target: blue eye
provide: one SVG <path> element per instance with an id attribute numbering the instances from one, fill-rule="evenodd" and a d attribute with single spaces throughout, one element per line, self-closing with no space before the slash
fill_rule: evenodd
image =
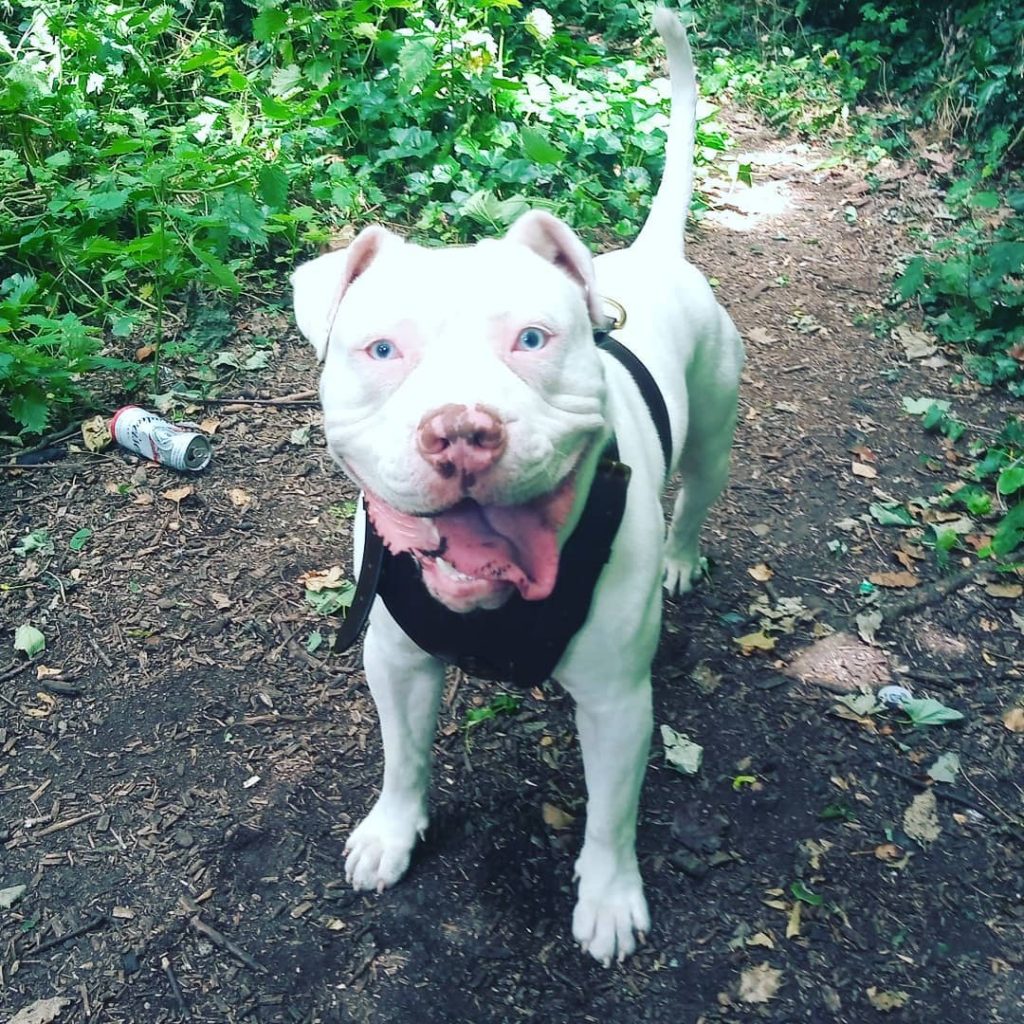
<path id="1" fill-rule="evenodd" d="M 529 327 L 520 332 L 516 342 L 515 348 L 519 350 L 532 352 L 540 350 L 546 346 L 548 339 L 547 334 L 539 328 L 535 327 Z"/>
<path id="2" fill-rule="evenodd" d="M 398 350 L 391 342 L 384 340 L 377 340 L 369 345 L 368 352 L 371 358 L 377 360 L 388 360 L 398 356 Z"/>

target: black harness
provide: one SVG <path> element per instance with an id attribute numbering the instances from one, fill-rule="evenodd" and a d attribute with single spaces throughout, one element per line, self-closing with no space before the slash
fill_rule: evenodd
<path id="1" fill-rule="evenodd" d="M 560 552 L 558 576 L 552 593 L 543 600 L 528 601 L 516 592 L 500 609 L 456 613 L 439 602 L 428 593 L 415 559 L 409 551 L 394 555 L 385 546 L 364 509 L 364 549 L 356 593 L 337 637 L 335 650 L 345 651 L 357 641 L 377 595 L 404 631 L 424 651 L 475 676 L 525 686 L 537 685 L 550 677 L 570 641 L 586 620 L 597 581 L 607 562 L 624 513 L 630 468 L 620 462 L 614 436 L 603 451 L 581 518 Z M 666 404 L 651 374 L 635 354 L 605 332 L 595 335 L 596 344 L 626 367 L 638 387 L 657 430 L 667 470 L 671 463 L 671 430 Z"/>

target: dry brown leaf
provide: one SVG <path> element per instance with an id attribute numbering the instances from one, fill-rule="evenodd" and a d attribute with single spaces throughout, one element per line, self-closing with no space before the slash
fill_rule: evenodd
<path id="1" fill-rule="evenodd" d="M 914 562 L 913 558 L 908 552 L 901 550 L 893 551 L 894 559 L 901 564 L 909 571 L 913 571 Z"/>
<path id="2" fill-rule="evenodd" d="M 746 332 L 746 338 L 752 343 L 756 345 L 767 345 L 775 343 L 778 339 L 772 335 L 765 329 L 760 327 L 756 327 Z"/>
<path id="3" fill-rule="evenodd" d="M 941 831 L 937 811 L 937 802 L 934 792 L 930 789 L 915 796 L 903 815 L 903 829 L 907 836 L 926 847 L 937 839 Z"/>
<path id="4" fill-rule="evenodd" d="M 65 1006 L 69 1004 L 71 1000 L 61 997 L 53 997 L 45 999 L 39 999 L 18 1011 L 14 1016 L 9 1019 L 8 1024 L 48 1024 L 59 1016 Z"/>
<path id="5" fill-rule="evenodd" d="M 774 576 L 774 572 L 767 564 L 762 562 L 748 568 L 747 572 L 753 579 L 759 582 L 766 582 Z"/>
<path id="6" fill-rule="evenodd" d="M 109 428 L 109 421 L 103 416 L 98 415 L 84 421 L 81 426 L 81 435 L 86 449 L 92 452 L 100 451 L 109 445 L 112 439 Z"/>
<path id="7" fill-rule="evenodd" d="M 233 601 L 226 593 L 214 591 L 208 595 L 215 608 L 219 610 L 225 610 L 231 607 Z"/>
<path id="8" fill-rule="evenodd" d="M 788 940 L 799 936 L 801 932 L 801 924 L 802 904 L 798 899 L 792 906 L 788 916 L 785 935 Z"/>
<path id="9" fill-rule="evenodd" d="M 769 949 L 775 949 L 775 944 L 771 936 L 764 932 L 757 932 L 745 941 L 748 947 L 761 947 Z"/>
<path id="10" fill-rule="evenodd" d="M 138 362 L 145 362 L 152 358 L 156 352 L 156 346 L 149 344 L 137 347 L 135 355 Z"/>
<path id="11" fill-rule="evenodd" d="M 903 851 L 896 843 L 885 843 L 874 848 L 874 856 L 881 861 L 887 862 L 895 860 L 902 856 Z"/>
<path id="12" fill-rule="evenodd" d="M 863 445 L 858 445 L 850 449 L 851 453 L 857 456 L 861 462 L 873 464 L 877 462 L 877 457 L 871 449 Z"/>
<path id="13" fill-rule="evenodd" d="M 569 828 L 575 820 L 573 815 L 550 803 L 546 802 L 542 806 L 542 816 L 546 825 L 555 830 L 563 830 Z"/>
<path id="14" fill-rule="evenodd" d="M 311 571 L 300 577 L 300 582 L 304 584 L 307 590 L 318 592 L 328 589 L 339 589 L 345 586 L 346 582 L 342 570 L 339 566 L 333 566 L 327 570 Z"/>
<path id="15" fill-rule="evenodd" d="M 216 433 L 222 423 L 218 418 L 208 417 L 199 422 L 199 429 L 205 433 L 212 435 Z"/>
<path id="16" fill-rule="evenodd" d="M 991 582 L 985 585 L 985 591 L 989 596 L 1004 599 L 1014 600 L 1024 595 L 1024 585 L 1013 583 L 1005 583 Z"/>
<path id="17" fill-rule="evenodd" d="M 187 484 L 182 486 L 164 491 L 161 496 L 170 501 L 180 504 L 180 502 L 194 493 L 194 489 L 192 485 Z"/>
<path id="18" fill-rule="evenodd" d="M 1024 732 L 1024 708 L 1018 707 L 1014 707 L 1005 713 L 1002 719 L 1004 727 L 1011 732 L 1018 733 Z"/>
<path id="19" fill-rule="evenodd" d="M 739 987 L 739 998 L 742 1002 L 751 1003 L 765 1003 L 774 997 L 780 987 L 782 972 L 772 967 L 767 962 L 748 968 L 741 973 Z"/>
<path id="20" fill-rule="evenodd" d="M 776 637 L 768 636 L 762 630 L 739 638 L 734 638 L 734 642 L 740 645 L 744 654 L 749 654 L 756 650 L 770 651 L 775 648 L 777 641 Z"/>
<path id="21" fill-rule="evenodd" d="M 906 571 L 902 572 L 879 572 L 869 575 L 868 580 L 877 586 L 888 588 L 911 588 L 920 585 L 921 581 L 913 572 Z"/>
<path id="22" fill-rule="evenodd" d="M 851 465 L 853 475 L 867 479 L 876 479 L 878 475 L 877 470 L 872 466 L 860 462 L 854 461 Z"/>
<path id="23" fill-rule="evenodd" d="M 881 1012 L 889 1012 L 893 1010 L 902 1008 L 909 1000 L 909 995 L 901 991 L 881 991 L 873 986 L 866 990 L 868 1000 L 875 1009 Z"/>
<path id="24" fill-rule="evenodd" d="M 248 492 L 241 488 L 229 488 L 227 493 L 232 504 L 236 507 L 241 508 L 251 504 L 252 498 Z"/>

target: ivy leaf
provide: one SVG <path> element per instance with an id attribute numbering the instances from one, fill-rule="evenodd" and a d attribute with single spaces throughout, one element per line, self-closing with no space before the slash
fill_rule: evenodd
<path id="1" fill-rule="evenodd" d="M 906 713 L 915 726 L 927 726 L 940 725 L 964 719 L 964 715 L 960 712 L 944 705 L 939 701 L 933 698 L 912 698 L 901 705 L 899 709 Z"/>

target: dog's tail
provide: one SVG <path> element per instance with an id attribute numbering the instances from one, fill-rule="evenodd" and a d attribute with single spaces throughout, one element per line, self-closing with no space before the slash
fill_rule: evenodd
<path id="1" fill-rule="evenodd" d="M 684 247 L 684 231 L 693 188 L 693 154 L 696 130 L 697 83 L 692 56 L 685 28 L 675 13 L 660 7 L 654 11 L 653 23 L 662 40 L 667 52 L 671 90 L 671 112 L 663 176 L 646 221 L 634 244 L 660 248 L 664 251 L 681 252 Z"/>

